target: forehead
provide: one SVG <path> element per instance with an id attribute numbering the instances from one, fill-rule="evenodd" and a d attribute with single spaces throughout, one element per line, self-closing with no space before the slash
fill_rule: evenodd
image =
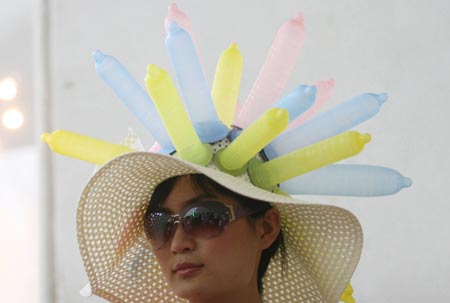
<path id="1" fill-rule="evenodd" d="M 194 198 L 203 194 L 203 192 L 199 189 L 194 189 L 193 185 L 191 181 L 188 177 L 183 176 L 177 179 L 168 196 L 163 202 L 164 205 L 168 206 L 168 204 L 179 203 Z"/>
<path id="2" fill-rule="evenodd" d="M 232 198 L 221 195 L 220 193 L 208 194 L 200 188 L 194 186 L 191 179 L 187 176 L 183 176 L 177 179 L 172 189 L 166 198 L 161 205 L 163 207 L 175 213 L 179 212 L 194 201 L 204 198 L 213 198 L 218 201 L 229 204 L 233 204 L 234 202 Z"/>

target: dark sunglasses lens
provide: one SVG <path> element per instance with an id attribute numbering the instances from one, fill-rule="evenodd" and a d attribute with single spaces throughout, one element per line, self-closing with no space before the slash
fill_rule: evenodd
<path id="1" fill-rule="evenodd" d="M 229 222 L 229 217 L 228 212 L 226 207 L 222 204 L 222 207 L 196 206 L 189 209 L 183 216 L 183 226 L 186 231 L 191 235 L 203 238 L 210 238 L 215 237 L 222 233 Z"/>
<path id="2" fill-rule="evenodd" d="M 145 225 L 146 232 L 152 246 L 155 249 L 161 248 L 168 240 L 171 236 L 173 228 L 173 220 L 171 216 L 167 214 L 163 213 L 151 213 L 147 218 Z"/>

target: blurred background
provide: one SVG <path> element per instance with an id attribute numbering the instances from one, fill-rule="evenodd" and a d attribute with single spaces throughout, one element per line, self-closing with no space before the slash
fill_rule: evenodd
<path id="1" fill-rule="evenodd" d="M 33 94 L 33 15 L 32 0 L 26 0 L 8 1 L 0 0 L 0 11 L 0 289 L 2 302 L 39 302 L 38 279 L 39 266 L 38 255 L 38 191 L 38 156 L 36 132 L 35 105 Z"/>
<path id="2" fill-rule="evenodd" d="M 333 95 L 325 110 L 363 92 L 388 92 L 390 97 L 376 117 L 357 127 L 358 131 L 372 133 L 372 141 L 360 155 L 346 162 L 375 164 L 394 168 L 413 180 L 413 186 L 391 196 L 367 198 L 300 196 L 303 200 L 343 206 L 354 212 L 360 219 L 365 235 L 365 244 L 359 265 L 352 281 L 357 302 L 449 302 L 450 264 L 450 206 L 448 202 L 450 173 L 449 131 L 450 11 L 450 2 L 443 0 L 390 0 L 368 1 L 347 0 L 217 1 L 181 0 L 176 3 L 191 19 L 207 77 L 212 85 L 218 55 L 232 42 L 237 42 L 244 57 L 244 67 L 239 98 L 245 100 L 279 26 L 299 11 L 304 12 L 306 28 L 305 44 L 286 91 L 301 83 L 309 84 L 331 78 L 336 80 Z M 78 292 L 88 283 L 78 251 L 75 218 L 77 203 L 82 189 L 95 169 L 91 164 L 50 153 L 48 147 L 38 139 L 40 134 L 62 128 L 120 144 L 131 126 L 148 149 L 154 140 L 143 126 L 117 99 L 96 74 L 91 56 L 93 50 L 99 49 L 118 58 L 142 84 L 147 64 L 154 63 L 172 73 L 165 49 L 163 24 L 170 1 L 42 0 L 0 1 L 0 301 L 9 303 L 106 302 L 96 297 L 82 298 Z"/>

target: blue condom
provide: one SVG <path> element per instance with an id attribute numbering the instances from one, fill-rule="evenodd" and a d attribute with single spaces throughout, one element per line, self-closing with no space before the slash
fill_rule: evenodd
<path id="1" fill-rule="evenodd" d="M 339 134 L 359 124 L 375 115 L 379 110 L 382 104 L 386 101 L 388 97 L 386 93 L 376 94 L 370 93 L 366 93 L 353 98 L 330 110 L 312 119 L 296 128 L 285 132 L 270 143 L 264 150 L 267 157 L 272 159 L 280 156 Z"/>
<path id="2" fill-rule="evenodd" d="M 130 74 L 122 64 L 117 59 L 112 56 L 104 54 L 98 50 L 93 52 L 92 56 L 95 61 L 95 66 L 97 73 L 112 90 L 122 102 L 140 121 L 162 147 L 161 153 L 169 153 L 175 151 L 169 136 L 150 97 L 147 93 Z"/>
<path id="3" fill-rule="evenodd" d="M 228 128 L 220 121 L 216 112 L 207 82 L 203 73 L 202 69 L 194 44 L 190 35 L 175 22 L 171 22 L 169 28 L 166 38 L 166 45 L 170 60 L 175 72 L 180 92 L 194 127 L 202 142 L 209 143 L 223 139 L 228 134 Z"/>

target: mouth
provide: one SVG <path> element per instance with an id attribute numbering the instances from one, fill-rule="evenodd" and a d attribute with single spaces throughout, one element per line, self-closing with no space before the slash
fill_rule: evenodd
<path id="1" fill-rule="evenodd" d="M 201 271 L 201 270 L 204 266 L 203 264 L 199 264 L 189 263 L 185 262 L 187 263 L 180 263 L 176 265 L 173 271 L 176 275 L 178 275 L 182 277 L 189 277 L 194 275 Z"/>

